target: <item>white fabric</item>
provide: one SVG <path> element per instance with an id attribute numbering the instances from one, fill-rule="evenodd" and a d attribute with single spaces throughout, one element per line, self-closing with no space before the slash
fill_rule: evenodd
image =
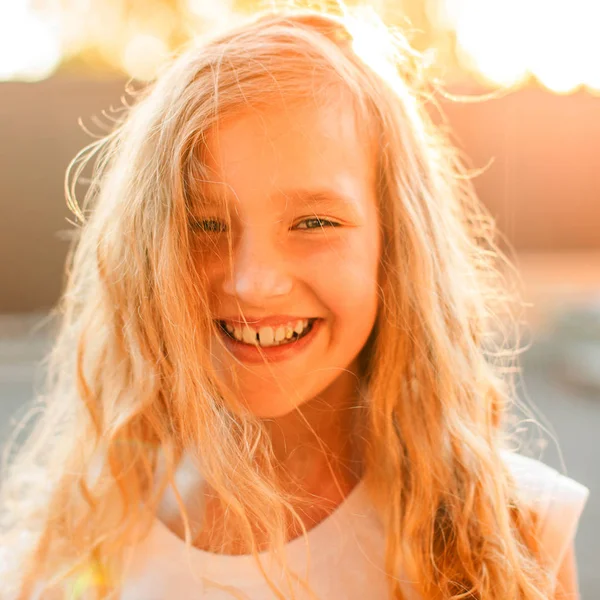
<path id="1" fill-rule="evenodd" d="M 589 489 L 583 485 L 539 461 L 514 453 L 507 453 L 503 455 L 510 466 L 523 500 L 528 504 L 536 507 L 542 517 L 540 536 L 543 542 L 542 549 L 555 574 L 560 566 L 565 555 L 575 536 L 579 519 L 589 495 Z"/>
<path id="2" fill-rule="evenodd" d="M 233 598 L 248 600 L 267 600 L 275 597 L 264 580 L 252 557 L 215 555 L 193 548 L 189 552 L 189 562 L 184 541 L 172 532 L 157 518 L 148 537 L 133 550 L 131 568 L 122 591 L 121 600 L 223 600 Z M 384 544 L 383 529 L 367 499 L 362 483 L 359 483 L 335 512 L 307 534 L 310 552 L 309 582 L 317 597 L 326 600 L 336 599 L 357 600 L 367 598 L 382 599 L 388 596 L 383 568 Z M 543 543 L 555 572 L 574 537 L 578 521 L 589 493 L 586 487 L 536 460 L 508 452 L 504 456 L 512 470 L 524 500 L 538 507 L 542 516 L 542 530 Z M 301 575 L 306 573 L 306 540 L 301 537 L 287 544 L 286 553 L 290 567 Z M 278 567 L 265 564 L 276 583 L 280 583 Z M 181 477 L 189 482 L 189 473 L 183 468 Z M 409 584 L 405 583 L 406 594 L 411 594 Z M 308 598 L 300 591 L 297 598 Z"/>

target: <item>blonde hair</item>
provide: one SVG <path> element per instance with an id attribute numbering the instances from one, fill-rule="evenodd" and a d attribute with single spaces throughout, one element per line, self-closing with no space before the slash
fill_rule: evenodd
<path id="1" fill-rule="evenodd" d="M 267 104 L 277 98 L 309 99 L 341 90 L 376 151 L 378 196 L 381 227 L 380 302 L 376 325 L 359 358 L 369 394 L 365 407 L 364 481 L 385 528 L 386 566 L 392 598 L 405 599 L 398 576 L 402 568 L 424 599 L 542 600 L 548 597 L 550 578 L 538 555 L 534 511 L 519 503 L 514 482 L 500 454 L 505 442 L 501 416 L 513 400 L 505 359 L 512 356 L 502 335 L 511 301 L 498 263 L 508 262 L 495 243 L 494 223 L 477 200 L 455 149 L 427 111 L 435 106 L 417 57 L 400 33 L 372 17 L 292 9 L 263 13 L 182 52 L 141 95 L 109 135 L 85 148 L 74 160 L 67 175 L 67 199 L 83 224 L 69 257 L 67 287 L 55 312 L 62 324 L 48 362 L 48 380 L 35 429 L 6 470 L 2 491 L 2 545 L 21 543 L 22 552 L 13 551 L 14 566 L 3 575 L 2 586 L 10 598 L 26 599 L 38 580 L 56 588 L 92 571 L 89 592 L 105 599 L 118 592 L 126 548 L 147 535 L 166 487 L 171 484 L 184 452 L 197 447 L 204 475 L 241 528 L 245 552 L 258 554 L 257 534 L 266 535 L 272 549 L 281 549 L 293 509 L 277 484 L 269 438 L 263 423 L 235 405 L 235 396 L 220 389 L 207 349 L 213 325 L 202 283 L 194 266 L 189 220 L 190 188 L 207 131 L 219 120 L 252 104 Z M 94 173 L 81 210 L 75 202 L 74 185 L 95 157 Z M 177 493 L 189 548 L 192 536 L 184 504 Z M 267 578 L 277 598 L 291 594 Z M 165 458 L 165 474 L 156 474 L 159 454 Z"/>

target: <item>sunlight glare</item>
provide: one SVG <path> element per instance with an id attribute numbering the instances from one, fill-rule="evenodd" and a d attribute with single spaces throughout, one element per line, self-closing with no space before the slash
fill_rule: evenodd
<path id="1" fill-rule="evenodd" d="M 502 28 L 485 27 L 477 18 L 469 19 L 465 18 L 458 24 L 457 35 L 460 45 L 460 52 L 467 63 L 471 63 L 484 77 L 494 83 L 507 86 L 515 84 L 526 75 L 526 70 L 523 65 L 520 49 L 515 46 L 499 44 L 498 36 L 489 33 L 497 31 Z M 493 23 L 496 19 L 490 19 Z"/>
<path id="2" fill-rule="evenodd" d="M 585 21 L 582 27 L 582 39 L 587 40 L 586 49 L 579 58 L 582 66 L 583 78 L 584 85 L 591 91 L 600 94 L 600 3 L 596 0 L 586 0 L 587 8 Z"/>
<path id="3" fill-rule="evenodd" d="M 529 60 L 529 67 L 533 75 L 547 88 L 557 93 L 564 94 L 570 93 L 577 89 L 583 82 L 583 77 L 580 58 L 587 42 L 578 27 L 582 15 L 581 2 L 574 0 L 568 8 L 565 4 L 564 0 L 547 2 L 539 6 L 538 11 L 539 26 L 537 31 Z"/>
<path id="4" fill-rule="evenodd" d="M 600 89 L 600 2 L 596 0 L 432 0 L 437 8 L 434 12 L 439 26 L 455 30 L 457 43 L 457 53 L 464 64 L 489 82 L 504 86 L 514 85 L 532 74 L 544 87 L 557 93 L 570 93 L 584 85 L 591 89 Z"/>
<path id="5" fill-rule="evenodd" d="M 388 32 L 375 10 L 370 6 L 363 5 L 355 7 L 352 15 L 347 15 L 346 20 L 348 30 L 352 37 L 352 47 L 357 56 L 375 72 L 393 86 L 398 78 L 398 74 L 394 60 L 394 49 L 390 43 Z"/>
<path id="6" fill-rule="evenodd" d="M 493 0 L 463 0 L 462 4 L 454 6 L 454 13 L 459 19 L 456 25 L 456 33 L 461 55 L 482 74 L 487 81 L 503 86 L 511 86 L 520 82 L 528 76 L 526 60 L 528 49 L 527 29 L 529 18 L 526 3 L 521 0 L 506 0 L 501 4 Z M 516 22 L 513 15 L 518 11 L 520 17 Z"/>

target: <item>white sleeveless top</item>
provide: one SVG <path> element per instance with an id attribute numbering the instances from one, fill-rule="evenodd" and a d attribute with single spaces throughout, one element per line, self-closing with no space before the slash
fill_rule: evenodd
<path id="1" fill-rule="evenodd" d="M 385 599 L 388 593 L 384 569 L 384 530 L 366 496 L 364 485 L 360 482 L 332 514 L 309 532 L 306 539 L 302 536 L 288 543 L 285 548 L 288 563 L 291 570 L 303 576 L 307 574 L 312 591 L 322 600 L 343 600 Z M 184 541 L 175 534 L 157 517 L 147 537 L 132 550 L 130 567 L 119 600 L 227 600 L 234 598 L 249 600 L 269 600 L 276 597 L 263 578 L 253 557 L 212 554 L 193 547 L 188 552 Z M 589 495 L 588 488 L 534 459 L 507 452 L 505 458 L 513 473 L 524 500 L 537 507 L 542 518 L 542 539 L 555 573 L 575 535 L 579 518 Z M 268 564 L 267 554 L 262 554 L 263 563 L 276 584 L 286 591 L 280 568 Z M 186 477 L 191 476 L 184 465 L 178 473 L 178 486 L 185 500 Z M 409 583 L 402 584 L 408 599 L 418 599 Z M 296 598 L 301 599 L 310 597 L 295 586 Z M 310 546 L 310 565 L 307 567 L 307 541 Z"/>

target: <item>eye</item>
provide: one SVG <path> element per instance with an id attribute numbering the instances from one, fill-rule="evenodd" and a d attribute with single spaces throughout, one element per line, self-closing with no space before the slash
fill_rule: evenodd
<path id="1" fill-rule="evenodd" d="M 299 225 L 303 223 L 307 224 L 306 228 L 297 226 L 298 229 L 312 230 L 327 227 L 338 227 L 341 225 L 338 223 L 330 220 L 317 217 L 305 219 L 299 223 Z"/>
<path id="2" fill-rule="evenodd" d="M 224 231 L 226 227 L 226 225 L 218 220 L 213 218 L 203 219 L 197 220 L 192 222 L 191 225 L 194 230 L 199 230 L 205 233 L 220 233 Z"/>

